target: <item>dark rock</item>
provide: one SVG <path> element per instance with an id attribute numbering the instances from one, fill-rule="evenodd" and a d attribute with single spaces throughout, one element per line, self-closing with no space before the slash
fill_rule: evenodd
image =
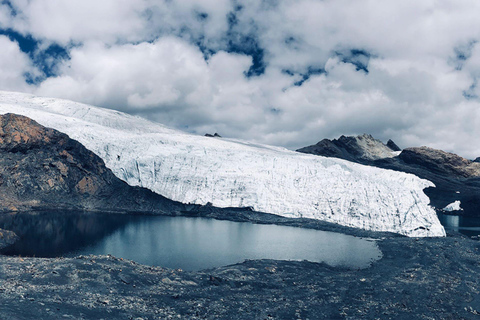
<path id="1" fill-rule="evenodd" d="M 11 245 L 15 243 L 18 239 L 18 237 L 14 232 L 6 230 L 0 229 L 0 249 L 2 249 Z"/>
<path id="2" fill-rule="evenodd" d="M 399 156 L 399 158 L 407 164 L 415 165 L 423 167 L 428 170 L 445 176 L 454 177 L 462 177 L 467 178 L 476 177 L 480 177 L 480 164 L 471 161 L 452 153 L 449 153 L 444 151 L 426 147 L 420 147 L 418 148 L 408 148 L 403 150 Z"/>
<path id="3" fill-rule="evenodd" d="M 393 151 L 400 151 L 403 150 L 399 147 L 398 146 L 393 140 L 389 139 L 386 145 Z"/>
<path id="4" fill-rule="evenodd" d="M 216 137 L 221 138 L 221 136 L 217 133 L 216 133 L 212 135 L 213 134 L 206 133 L 205 136 L 208 137 Z"/>
<path id="5" fill-rule="evenodd" d="M 42 126 L 27 117 L 12 114 L 0 115 L 0 211 L 10 211 L 40 209 L 62 208 L 121 212 L 130 211 L 144 211 L 158 213 L 166 213 L 177 207 L 177 203 L 169 200 L 146 189 L 130 186 L 116 177 L 110 170 L 105 167 L 103 160 L 79 143 L 60 132 Z"/>
<path id="6" fill-rule="evenodd" d="M 480 163 L 480 157 L 478 157 L 474 160 L 472 161 L 475 162 Z"/>

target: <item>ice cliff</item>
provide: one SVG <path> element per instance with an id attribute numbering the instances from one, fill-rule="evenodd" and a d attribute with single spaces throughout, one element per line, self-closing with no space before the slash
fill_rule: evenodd
<path id="1" fill-rule="evenodd" d="M 210 203 L 219 207 L 251 207 L 255 210 L 290 217 L 305 217 L 323 220 L 348 226 L 380 231 L 389 231 L 411 236 L 444 236 L 445 232 L 422 189 L 434 185 L 413 175 L 361 165 L 338 159 L 297 153 L 283 148 L 257 144 L 239 140 L 207 137 L 184 133 L 144 119 L 114 111 L 59 99 L 43 98 L 25 94 L 0 91 L 0 113 L 14 113 L 28 116 L 43 125 L 64 132 L 101 157 L 116 176 L 132 185 L 145 187 L 170 199 L 186 203 L 205 204 Z"/>

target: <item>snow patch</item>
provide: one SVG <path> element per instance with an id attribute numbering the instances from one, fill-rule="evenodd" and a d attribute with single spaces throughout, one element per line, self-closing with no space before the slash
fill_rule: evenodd
<path id="1" fill-rule="evenodd" d="M 28 116 L 41 124 L 58 130 L 77 140 L 101 157 L 116 176 L 133 186 L 142 186 L 173 200 L 185 203 L 205 204 L 210 203 L 219 207 L 251 207 L 255 210 L 290 217 L 307 217 L 370 230 L 394 232 L 409 236 L 445 236 L 445 232 L 422 189 L 435 185 L 431 182 L 409 174 L 365 166 L 339 159 L 322 157 L 294 152 L 283 148 L 224 138 L 217 139 L 184 133 L 144 119 L 119 112 L 59 99 L 43 98 L 25 94 L 0 91 L 0 113 L 14 113 Z"/>

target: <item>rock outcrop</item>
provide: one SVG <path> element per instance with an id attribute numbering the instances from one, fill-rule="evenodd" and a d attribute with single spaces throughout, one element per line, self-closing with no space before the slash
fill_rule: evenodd
<path id="1" fill-rule="evenodd" d="M 59 209 L 59 208 L 113 211 L 141 211 L 161 213 L 168 213 L 176 204 L 171 201 L 142 188 L 130 186 L 116 177 L 110 170 L 105 167 L 104 161 L 77 141 L 71 139 L 65 134 L 42 126 L 27 117 L 13 114 L 0 115 L 0 211 L 11 211 L 37 209 Z"/>
<path id="2" fill-rule="evenodd" d="M 17 241 L 18 237 L 14 232 L 6 230 L 0 229 L 0 250 L 9 246 Z"/>
<path id="3" fill-rule="evenodd" d="M 208 137 L 212 137 L 221 138 L 221 136 L 217 133 L 212 134 L 214 135 L 207 133 L 203 136 Z"/>
<path id="4" fill-rule="evenodd" d="M 480 216 L 480 164 L 477 160 L 471 161 L 452 153 L 425 147 L 407 148 L 400 152 L 400 148 L 391 140 L 385 145 L 368 134 L 356 137 L 341 137 L 337 140 L 324 139 L 315 145 L 303 148 L 296 151 L 328 157 L 336 157 L 363 164 L 372 166 L 415 174 L 419 177 L 433 182 L 436 187 L 424 190 L 430 199 L 433 206 L 440 211 L 449 204 L 460 201 L 464 210 L 459 213 L 471 216 Z"/>
<path id="5" fill-rule="evenodd" d="M 398 146 L 393 140 L 389 139 L 386 145 L 392 150 L 395 151 L 400 151 L 403 150 L 399 147 Z"/>

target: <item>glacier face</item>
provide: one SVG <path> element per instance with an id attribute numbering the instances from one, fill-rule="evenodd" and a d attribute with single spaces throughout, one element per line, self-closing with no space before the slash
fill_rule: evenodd
<path id="1" fill-rule="evenodd" d="M 206 137 L 184 133 L 144 119 L 119 112 L 59 99 L 43 98 L 25 94 L 0 91 L 0 113 L 14 113 L 28 116 L 43 125 L 62 131 L 83 144 L 102 158 L 116 176 L 134 186 L 142 186 L 173 200 L 185 203 L 205 204 L 210 203 L 219 207 L 251 207 L 255 210 L 290 217 L 301 217 L 312 218 L 370 230 L 394 232 L 409 236 L 445 236 L 445 232 L 439 221 L 435 212 L 429 205 L 429 198 L 423 193 L 423 189 L 434 185 L 413 175 L 356 164 L 343 160 L 298 153 L 279 147 L 263 145 L 232 139 Z"/>

